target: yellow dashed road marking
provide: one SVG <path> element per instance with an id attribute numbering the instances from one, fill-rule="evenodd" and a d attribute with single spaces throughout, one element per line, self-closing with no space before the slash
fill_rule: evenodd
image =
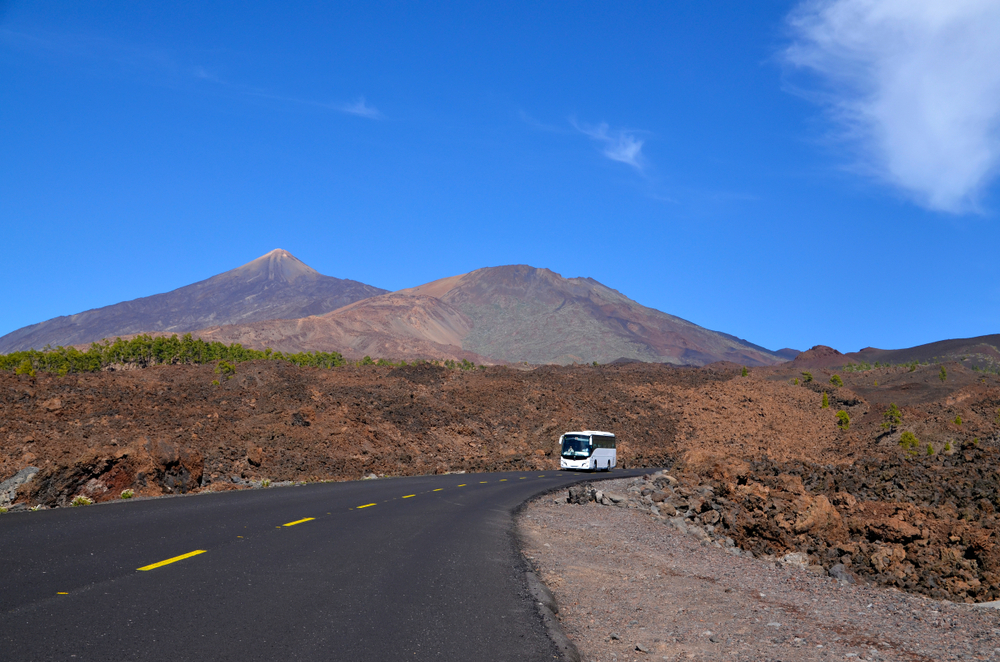
<path id="1" fill-rule="evenodd" d="M 518 479 L 526 479 L 526 477 L 521 477 Z"/>
<path id="2" fill-rule="evenodd" d="M 208 550 L 196 550 L 189 553 L 174 557 L 152 564 L 138 568 L 137 571 L 147 571 L 179 561 L 201 554 L 206 552 Z"/>
<path id="3" fill-rule="evenodd" d="M 68 592 L 57 592 L 58 595 L 68 595 Z"/>
<path id="4" fill-rule="evenodd" d="M 314 520 L 316 518 L 310 517 L 283 524 L 282 526 L 287 527 L 293 526 L 305 522 Z"/>
<path id="5" fill-rule="evenodd" d="M 357 507 L 358 509 L 365 508 L 366 508 L 377 505 L 376 503 L 371 503 L 363 505 Z"/>
<path id="6" fill-rule="evenodd" d="M 484 484 L 488 482 L 489 481 L 480 481 L 480 484 Z"/>
<path id="7" fill-rule="evenodd" d="M 401 497 L 404 499 L 411 498 L 417 496 L 414 494 L 410 494 L 412 495 L 408 495 Z"/>
<path id="8" fill-rule="evenodd" d="M 445 488 L 438 488 L 431 491 L 435 492 L 438 491 L 441 491 Z"/>
<path id="9" fill-rule="evenodd" d="M 458 487 L 462 487 L 467 485 L 465 484 L 462 484 L 458 485 Z"/>
<path id="10" fill-rule="evenodd" d="M 500 482 L 505 482 L 508 480 L 506 479 L 500 479 L 499 483 Z"/>

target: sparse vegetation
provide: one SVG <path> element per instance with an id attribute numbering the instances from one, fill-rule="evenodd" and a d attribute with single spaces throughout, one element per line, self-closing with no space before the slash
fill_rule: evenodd
<path id="1" fill-rule="evenodd" d="M 901 436 L 899 442 L 900 447 L 905 451 L 911 454 L 916 454 L 916 450 L 919 446 L 919 440 L 911 431 L 904 431 Z"/>
<path id="2" fill-rule="evenodd" d="M 93 503 L 92 499 L 82 495 L 78 495 L 70 502 L 73 507 L 92 505 Z"/>
<path id="3" fill-rule="evenodd" d="M 140 367 L 164 364 L 205 364 L 222 361 L 232 364 L 261 359 L 286 361 L 301 366 L 331 368 L 346 365 L 346 360 L 337 352 L 282 353 L 267 349 L 263 351 L 244 348 L 240 343 L 228 345 L 218 342 L 205 342 L 186 333 L 182 338 L 141 335 L 127 341 L 118 338 L 113 342 L 93 343 L 85 353 L 69 346 L 17 352 L 0 356 L 0 370 L 12 370 L 16 373 L 34 376 L 35 372 L 59 374 L 96 372 L 114 365 L 134 365 Z"/>
<path id="4" fill-rule="evenodd" d="M 963 425 L 962 424 L 962 419 L 960 415 L 957 415 L 955 419 L 954 418 L 954 423 L 959 426 Z"/>
<path id="5" fill-rule="evenodd" d="M 799 379 L 797 378 L 793 378 L 792 382 L 794 386 L 795 385 L 799 385 Z"/>
<path id="6" fill-rule="evenodd" d="M 132 489 L 126 488 L 120 494 L 121 499 L 130 499 L 134 497 L 134 492 Z"/>
<path id="7" fill-rule="evenodd" d="M 807 371 L 803 371 L 801 374 L 803 375 L 803 379 L 804 383 L 808 383 L 813 381 L 813 376 L 811 372 Z"/>
<path id="8" fill-rule="evenodd" d="M 850 426 L 850 418 L 846 411 L 840 410 L 835 414 L 838 420 L 837 425 L 843 430 L 848 430 Z"/>
<path id="9" fill-rule="evenodd" d="M 215 368 L 215 373 L 219 374 L 226 380 L 231 379 L 236 373 L 236 369 L 234 365 L 222 359 Z"/>
<path id="10" fill-rule="evenodd" d="M 881 427 L 892 432 L 902 423 L 902 413 L 895 403 L 891 403 L 883 415 L 883 422 Z"/>
<path id="11" fill-rule="evenodd" d="M 0 514 L 3 514 L 8 512 L 8 509 L 5 507 L 0 507 Z"/>
<path id="12" fill-rule="evenodd" d="M 945 367 L 946 366 L 941 366 L 939 374 L 939 379 L 943 382 L 947 381 L 947 371 Z"/>
<path id="13" fill-rule="evenodd" d="M 219 386 L 220 384 L 219 380 L 215 379 L 217 380 L 212 380 L 211 385 L 215 386 Z"/>
<path id="14" fill-rule="evenodd" d="M 271 479 L 263 479 L 261 482 L 261 487 L 264 488 L 270 487 L 271 483 Z"/>
<path id="15" fill-rule="evenodd" d="M 951 441 L 949 441 L 945 443 L 944 450 L 945 452 L 949 452 L 952 450 L 952 446 L 950 442 Z"/>
<path id="16" fill-rule="evenodd" d="M 15 371 L 15 375 L 27 375 L 30 377 L 35 377 L 36 373 L 35 369 L 33 367 L 32 363 L 29 359 L 25 358 L 21 362 L 17 367 Z"/>
<path id="17" fill-rule="evenodd" d="M 935 452 L 933 446 L 930 444 L 927 445 L 926 455 L 928 456 L 932 456 Z"/>
<path id="18" fill-rule="evenodd" d="M 842 378 L 838 375 L 834 373 L 829 380 L 832 385 L 838 388 L 843 387 L 843 382 Z"/>
<path id="19" fill-rule="evenodd" d="M 742 367 L 741 376 L 746 377 L 748 374 L 748 370 L 745 365 Z"/>
<path id="20" fill-rule="evenodd" d="M 825 409 L 829 407 L 829 401 L 827 393 L 824 391 L 822 395 L 822 399 L 821 408 Z"/>

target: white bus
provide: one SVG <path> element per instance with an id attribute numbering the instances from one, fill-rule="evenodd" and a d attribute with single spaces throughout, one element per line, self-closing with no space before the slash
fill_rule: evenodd
<path id="1" fill-rule="evenodd" d="M 585 431 L 567 432 L 560 437 L 561 454 L 560 469 L 589 470 L 600 470 L 609 471 L 617 465 L 616 447 L 616 438 L 614 434 L 608 432 L 587 430 Z"/>

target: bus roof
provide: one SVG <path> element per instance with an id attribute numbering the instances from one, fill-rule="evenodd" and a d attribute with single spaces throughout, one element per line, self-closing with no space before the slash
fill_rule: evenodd
<path id="1" fill-rule="evenodd" d="M 603 431 L 585 430 L 583 431 L 575 431 L 565 432 L 563 436 L 568 435 L 584 435 L 591 436 L 595 435 L 606 436 L 615 436 L 614 433 L 607 432 Z"/>

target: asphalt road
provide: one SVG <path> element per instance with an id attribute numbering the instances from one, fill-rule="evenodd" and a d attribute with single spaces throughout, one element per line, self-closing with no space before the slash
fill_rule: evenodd
<path id="1" fill-rule="evenodd" d="M 530 496 L 592 476 L 559 472 L 521 472 L 416 477 L 318 484 L 0 515 L 0 660 L 463 660 L 551 660 L 557 655 L 525 586 L 524 567 L 513 533 L 512 512 Z M 643 473 L 638 470 L 612 472 L 611 477 Z M 151 569 L 147 566 L 195 553 Z"/>

